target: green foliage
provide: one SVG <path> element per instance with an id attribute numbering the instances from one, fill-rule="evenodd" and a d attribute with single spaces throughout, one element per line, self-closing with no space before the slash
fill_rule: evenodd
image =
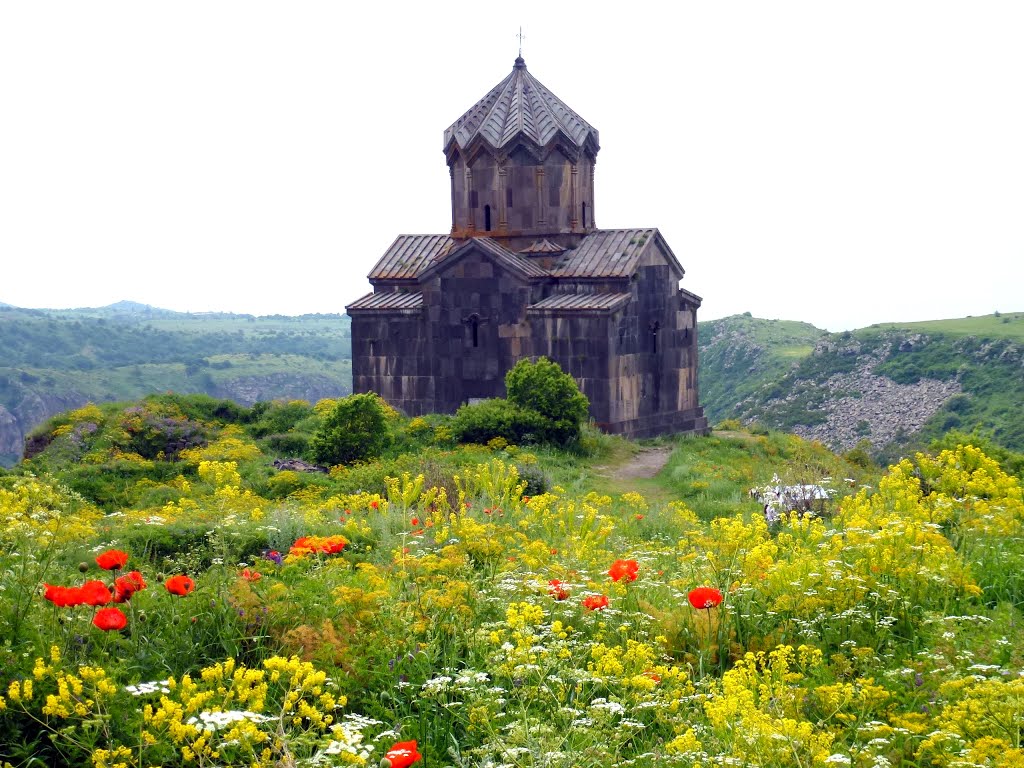
<path id="1" fill-rule="evenodd" d="M 475 443 L 484 444 L 495 438 L 502 438 L 513 444 L 526 444 L 540 441 L 545 429 L 545 420 L 539 413 L 521 408 L 504 399 L 497 398 L 461 406 L 451 421 L 451 429 L 457 441 L 461 443 Z"/>
<path id="2" fill-rule="evenodd" d="M 562 370 L 558 364 L 542 356 L 535 362 L 525 359 L 520 360 L 506 375 L 505 382 L 509 402 L 522 409 L 535 412 L 545 419 L 539 438 L 543 441 L 565 446 L 579 440 L 581 427 L 588 417 L 589 403 L 585 395 L 580 392 L 574 379 Z"/>
<path id="3" fill-rule="evenodd" d="M 313 408 L 307 401 L 295 400 L 288 401 L 279 400 L 271 402 L 263 402 L 255 404 L 251 411 L 251 422 L 247 431 L 255 437 L 260 438 L 273 434 L 280 434 L 287 433 L 295 429 L 305 420 L 310 420 L 313 414 Z"/>
<path id="4" fill-rule="evenodd" d="M 379 396 L 373 393 L 351 395 L 340 399 L 334 407 L 324 418 L 310 442 L 310 450 L 315 461 L 324 465 L 337 465 L 379 456 L 392 441 L 387 426 L 387 408 Z"/>
<path id="5" fill-rule="evenodd" d="M 877 470 L 878 467 L 872 456 L 871 450 L 872 446 L 869 440 L 865 438 L 859 441 L 854 448 L 843 454 L 844 459 L 854 465 L 868 471 Z"/>
<path id="6" fill-rule="evenodd" d="M 263 441 L 268 452 L 283 457 L 300 457 L 308 455 L 311 435 L 306 433 L 289 432 L 281 434 L 280 433 L 267 435 Z"/>
<path id="7" fill-rule="evenodd" d="M 524 490 L 524 494 L 528 496 L 535 496 L 547 492 L 550 486 L 550 481 L 545 471 L 539 466 L 535 464 L 516 464 L 520 480 L 526 483 Z"/>

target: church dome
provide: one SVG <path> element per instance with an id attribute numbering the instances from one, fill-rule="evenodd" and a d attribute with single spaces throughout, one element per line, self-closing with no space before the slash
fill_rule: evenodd
<path id="1" fill-rule="evenodd" d="M 450 158 L 454 150 L 464 153 L 479 141 L 494 151 L 511 150 L 524 139 L 538 148 L 544 148 L 556 143 L 577 151 L 585 150 L 593 158 L 599 149 L 598 132 L 527 71 L 525 61 L 518 56 L 511 73 L 449 127 L 444 134 L 444 151 Z"/>

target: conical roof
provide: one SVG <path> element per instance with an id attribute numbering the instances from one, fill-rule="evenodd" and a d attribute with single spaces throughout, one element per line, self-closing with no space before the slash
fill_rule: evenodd
<path id="1" fill-rule="evenodd" d="M 454 141 L 460 150 L 464 150 L 476 141 L 482 141 L 496 150 L 512 144 L 520 137 L 524 137 L 539 147 L 547 146 L 561 134 L 562 139 L 582 150 L 589 141 L 591 152 L 595 154 L 599 148 L 598 132 L 528 72 L 523 57 L 518 57 L 511 73 L 446 130 L 444 136 L 444 150 L 448 154 Z"/>

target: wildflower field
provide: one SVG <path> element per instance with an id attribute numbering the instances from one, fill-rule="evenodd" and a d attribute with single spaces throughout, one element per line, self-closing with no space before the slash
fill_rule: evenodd
<path id="1" fill-rule="evenodd" d="M 731 442 L 712 437 L 677 441 L 660 494 L 613 487 L 585 471 L 588 461 L 507 446 L 445 447 L 432 424 L 403 424 L 424 442 L 398 459 L 333 469 L 328 476 L 269 471 L 262 443 L 229 427 L 172 456 L 147 457 L 105 437 L 113 412 L 94 410 L 53 425 L 51 456 L 64 455 L 80 489 L 72 490 L 50 459 L 0 477 L 0 766 L 26 766 L 425 766 L 1024 766 L 1024 661 L 1019 611 L 1024 595 L 1024 501 L 1019 480 L 969 444 L 903 461 L 872 477 L 836 481 L 840 494 L 821 515 L 784 514 L 773 524 L 739 491 L 777 471 L 763 452 L 773 445 L 810 454 L 797 438 L 749 435 Z M 82 494 L 92 470 L 121 480 L 100 502 Z M 756 462 L 714 463 L 705 451 L 716 446 L 715 456 L 742 455 Z M 738 490 L 730 497 L 707 495 L 729 481 Z"/>

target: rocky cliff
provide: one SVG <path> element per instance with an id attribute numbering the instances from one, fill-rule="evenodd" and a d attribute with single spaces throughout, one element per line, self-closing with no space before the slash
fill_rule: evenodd
<path id="1" fill-rule="evenodd" d="M 848 450 L 866 439 L 875 455 L 888 459 L 920 447 L 950 429 L 979 430 L 1012 450 L 1024 450 L 1024 344 L 1024 316 L 998 316 L 917 324 L 911 327 L 877 327 L 836 334 L 777 321 L 738 316 L 700 326 L 700 385 L 702 402 L 714 421 L 731 418 L 792 432 L 819 441 L 836 451 Z"/>

